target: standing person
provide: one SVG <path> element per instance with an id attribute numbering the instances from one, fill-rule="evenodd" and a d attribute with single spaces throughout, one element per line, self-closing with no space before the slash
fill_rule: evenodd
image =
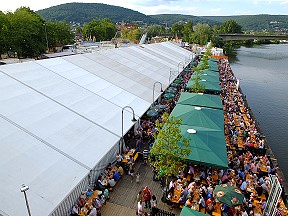
<path id="1" fill-rule="evenodd" d="M 143 152 L 143 158 L 144 164 L 148 164 L 148 162 L 149 150 L 148 150 L 145 148 Z"/>
<path id="2" fill-rule="evenodd" d="M 150 210 L 151 206 L 151 203 L 152 193 L 150 189 L 146 186 L 143 191 L 143 196 L 145 203 L 145 208 L 149 208 Z"/>
<path id="3" fill-rule="evenodd" d="M 141 151 L 141 138 L 138 138 L 136 142 L 136 151 L 139 152 Z"/>
<path id="4" fill-rule="evenodd" d="M 158 211 L 157 204 L 156 196 L 154 195 L 152 195 L 152 202 L 151 200 L 152 207 L 151 216 L 155 216 L 156 215 Z"/>
<path id="5" fill-rule="evenodd" d="M 142 192 L 141 189 L 137 195 L 137 203 L 140 202 L 141 202 L 142 204 L 143 200 Z"/>
<path id="6" fill-rule="evenodd" d="M 143 214 L 143 209 L 142 202 L 138 202 L 138 205 L 137 210 L 138 216 L 142 216 Z"/>
<path id="7" fill-rule="evenodd" d="M 136 182 L 137 184 L 140 183 L 140 174 L 141 173 L 137 172 L 136 177 Z"/>
<path id="8" fill-rule="evenodd" d="M 133 182 L 134 174 L 135 171 L 133 166 L 131 163 L 128 171 L 128 173 L 131 177 L 131 184 Z"/>

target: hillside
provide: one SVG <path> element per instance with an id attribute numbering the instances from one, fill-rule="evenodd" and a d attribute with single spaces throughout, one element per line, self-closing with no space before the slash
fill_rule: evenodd
<path id="1" fill-rule="evenodd" d="M 263 14 L 259 15 L 250 15 L 230 16 L 204 16 L 202 17 L 208 19 L 223 23 L 224 22 L 231 19 L 234 20 L 240 24 L 243 28 L 243 30 L 263 31 L 284 32 L 288 32 L 288 15 L 272 15 Z"/>
<path id="2" fill-rule="evenodd" d="M 153 23 L 158 22 L 151 17 L 133 10 L 117 6 L 115 6 L 99 3 L 68 3 L 66 4 L 62 4 L 57 6 L 49 7 L 49 8 L 37 11 L 37 13 L 46 19 L 51 21 L 54 20 L 61 21 L 65 20 L 69 22 L 83 23 L 92 21 L 94 19 L 98 19 L 107 18 L 111 19 L 115 23 L 121 21 L 129 22 L 142 21 L 145 23 Z"/>
<path id="3" fill-rule="evenodd" d="M 157 15 L 149 15 L 153 18 L 158 21 L 159 24 L 166 24 L 171 27 L 172 25 L 173 24 L 180 21 L 183 22 L 187 22 L 191 21 L 195 26 L 198 23 L 207 24 L 212 27 L 215 25 L 221 25 L 221 22 L 216 20 L 199 17 L 190 15 L 174 14 L 161 14 Z"/>
<path id="4" fill-rule="evenodd" d="M 167 25 L 169 28 L 173 24 L 180 21 L 185 22 L 192 21 L 193 25 L 200 23 L 207 23 L 209 26 L 220 25 L 231 18 L 242 25 L 244 31 L 250 30 L 259 31 L 288 32 L 288 15 L 268 15 L 264 14 L 260 15 L 251 15 L 229 16 L 201 16 L 201 17 L 189 15 L 173 14 L 167 14 L 151 15 L 149 16 L 133 10 L 121 7 L 99 3 L 67 3 L 37 11 L 41 16 L 50 21 L 54 20 L 81 23 L 89 22 L 95 19 L 109 18 L 115 23 L 120 21 L 124 21 L 130 23 L 141 22 L 149 24 L 156 24 Z"/>

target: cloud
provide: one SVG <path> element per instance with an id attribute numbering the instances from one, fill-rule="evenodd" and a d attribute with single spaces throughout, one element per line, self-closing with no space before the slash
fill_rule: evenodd
<path id="1" fill-rule="evenodd" d="M 288 0 L 283 0 L 285 1 L 281 1 L 280 4 L 282 5 L 286 5 L 287 4 L 288 6 Z"/>
<path id="2" fill-rule="evenodd" d="M 211 15 L 222 15 L 223 13 L 222 8 L 212 8 L 214 9 L 210 9 Z"/>
<path id="3" fill-rule="evenodd" d="M 148 15 L 159 14 L 180 14 L 193 15 L 197 13 L 195 12 L 199 11 L 199 8 L 197 7 L 183 7 L 182 5 L 176 6 L 158 5 L 160 6 L 150 7 L 152 8 L 142 7 L 138 8 L 143 12 Z"/>

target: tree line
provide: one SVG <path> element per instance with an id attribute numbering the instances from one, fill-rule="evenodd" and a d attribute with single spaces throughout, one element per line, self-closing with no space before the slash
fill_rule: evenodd
<path id="1" fill-rule="evenodd" d="M 121 24 L 116 27 L 114 23 L 110 19 L 106 18 L 91 21 L 85 24 L 81 27 L 77 27 L 73 33 L 69 24 L 64 21 L 47 21 L 37 13 L 26 7 L 22 7 L 13 12 L 4 13 L 0 11 L 0 54 L 8 53 L 8 55 L 20 58 L 32 57 L 36 57 L 44 53 L 48 50 L 53 51 L 53 47 L 74 43 L 75 33 L 82 35 L 83 39 L 98 41 L 110 40 L 115 37 L 117 31 L 121 32 L 121 37 L 128 39 L 132 42 L 136 42 L 140 40 L 142 34 L 147 33 L 149 41 L 152 37 L 169 35 L 172 38 L 181 38 L 187 42 L 203 45 L 211 40 L 216 47 L 223 47 L 224 43 L 219 36 L 219 33 L 240 33 L 243 27 L 233 20 L 228 20 L 220 26 L 211 27 L 207 24 L 199 24 L 193 25 L 192 21 L 187 23 L 180 22 L 174 23 L 171 28 L 165 27 L 161 25 L 151 25 L 144 28 L 139 28 L 138 25 L 130 25 L 126 26 Z"/>
<path id="2" fill-rule="evenodd" d="M 70 26 L 65 22 L 48 22 L 38 14 L 26 7 L 21 7 L 13 13 L 9 12 L 5 14 L 0 11 L 0 54 L 8 53 L 8 55 L 20 58 L 31 57 L 36 57 L 44 53 L 48 49 L 55 47 L 57 43 L 64 44 L 68 44 L 73 41 L 74 37 L 70 30 Z"/>

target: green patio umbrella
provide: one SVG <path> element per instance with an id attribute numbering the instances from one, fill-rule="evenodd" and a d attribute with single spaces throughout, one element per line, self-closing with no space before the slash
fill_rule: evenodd
<path id="1" fill-rule="evenodd" d="M 219 73 L 213 70 L 205 69 L 207 70 L 201 70 L 200 73 L 202 74 L 206 74 L 210 76 L 214 76 L 219 77 Z"/>
<path id="2" fill-rule="evenodd" d="M 174 98 L 175 95 L 171 93 L 166 93 L 165 95 L 164 93 L 164 97 L 167 101 L 167 98 L 169 100 L 173 98 Z"/>
<path id="3" fill-rule="evenodd" d="M 223 109 L 222 101 L 219 95 L 215 95 L 199 93 L 194 93 L 182 92 L 177 103 L 178 104 L 189 105 L 194 106 L 207 107 L 217 109 Z"/>
<path id="4" fill-rule="evenodd" d="M 158 112 L 153 108 L 152 108 L 148 110 L 146 114 L 147 114 L 148 117 L 154 117 L 158 115 Z"/>
<path id="5" fill-rule="evenodd" d="M 180 216 L 204 216 L 208 215 L 201 212 L 193 210 L 192 209 L 187 207 L 188 206 L 184 206 L 181 211 Z"/>
<path id="6" fill-rule="evenodd" d="M 175 81 L 174 79 L 174 83 L 179 84 L 182 82 L 180 79 L 176 79 Z"/>
<path id="7" fill-rule="evenodd" d="M 177 92 L 177 88 L 171 87 L 170 87 L 165 91 L 168 93 L 176 94 L 175 93 Z"/>
<path id="8" fill-rule="evenodd" d="M 194 164 L 200 164 L 205 166 L 218 168 L 225 169 L 228 167 L 227 153 L 225 137 L 223 130 L 220 130 L 190 125 L 180 125 L 181 133 L 182 137 L 189 140 L 189 148 L 191 148 L 191 152 L 186 159 Z M 183 144 L 179 141 L 178 145 L 180 146 Z"/>
<path id="9" fill-rule="evenodd" d="M 208 91 L 218 93 L 220 93 L 220 81 L 214 82 L 216 81 L 208 81 L 204 79 L 201 79 L 199 82 L 199 83 L 204 85 L 205 86 L 205 90 Z M 192 89 L 193 85 L 195 81 L 192 79 L 190 79 L 187 84 L 186 87 L 188 89 Z"/>
<path id="10" fill-rule="evenodd" d="M 232 186 L 226 185 L 228 184 L 224 184 L 220 185 L 216 185 L 216 186 L 213 193 L 214 193 L 214 197 L 220 202 L 230 207 L 241 205 L 243 204 L 244 195 L 242 194 L 240 190 Z"/>
<path id="11" fill-rule="evenodd" d="M 177 103 L 177 104 L 172 111 L 170 115 L 172 116 L 173 115 L 176 119 L 181 118 L 182 118 L 181 124 L 184 125 L 189 125 L 213 129 L 220 130 L 224 131 L 224 114 L 223 110 L 204 107 L 193 106 L 180 104 Z"/>
<path id="12" fill-rule="evenodd" d="M 219 76 L 215 76 L 205 73 L 200 73 L 200 78 L 201 80 L 205 80 L 209 82 L 219 82 Z M 192 78 L 197 76 L 198 75 L 194 74 L 190 77 Z"/>
<path id="13" fill-rule="evenodd" d="M 158 104 L 156 105 L 150 109 L 162 110 L 166 108 L 166 105 L 160 104 Z"/>
<path id="14" fill-rule="evenodd" d="M 195 62 L 190 62 L 190 66 L 196 66 L 198 64 Z"/>
<path id="15" fill-rule="evenodd" d="M 170 86 L 172 87 L 176 87 L 180 84 L 175 83 L 171 83 Z"/>

